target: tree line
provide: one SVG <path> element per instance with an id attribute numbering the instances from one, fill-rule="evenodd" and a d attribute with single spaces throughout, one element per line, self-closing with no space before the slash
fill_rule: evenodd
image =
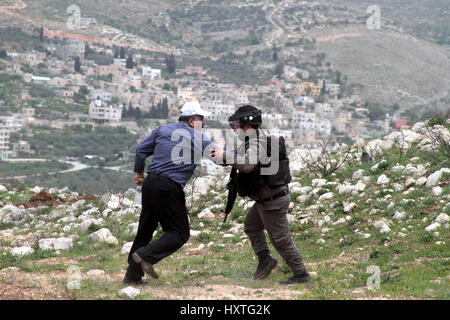
<path id="1" fill-rule="evenodd" d="M 140 107 L 133 107 L 130 102 L 129 107 L 125 107 L 122 111 L 122 118 L 131 118 L 138 119 L 142 118 L 163 119 L 167 119 L 169 116 L 168 98 L 164 98 L 162 101 L 158 102 L 156 106 L 153 104 L 150 111 L 146 112 L 142 111 Z"/>

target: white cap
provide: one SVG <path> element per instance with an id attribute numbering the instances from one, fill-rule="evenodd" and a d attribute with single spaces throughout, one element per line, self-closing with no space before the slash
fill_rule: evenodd
<path id="1" fill-rule="evenodd" d="M 191 116 L 196 115 L 205 116 L 209 116 L 211 113 L 202 109 L 200 103 L 197 101 L 190 101 L 185 103 L 181 109 L 181 116 Z"/>

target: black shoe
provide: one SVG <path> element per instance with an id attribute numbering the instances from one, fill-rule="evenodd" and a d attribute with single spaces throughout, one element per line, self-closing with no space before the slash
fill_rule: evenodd
<path id="1" fill-rule="evenodd" d="M 283 285 L 293 284 L 304 283 L 309 284 L 311 283 L 311 279 L 309 273 L 304 274 L 306 275 L 299 276 L 295 276 L 295 275 L 285 280 L 281 280 L 279 283 Z"/>
<path id="2" fill-rule="evenodd" d="M 149 283 L 149 281 L 141 278 L 132 279 L 125 275 L 122 282 L 124 283 L 122 284 L 126 284 L 143 285 L 148 285 Z"/>
<path id="3" fill-rule="evenodd" d="M 147 274 L 156 279 L 160 278 L 159 277 L 157 273 L 155 271 L 153 267 L 150 263 L 145 262 L 137 253 L 133 253 L 132 256 L 133 260 L 137 263 L 141 265 L 143 271 Z"/>
<path id="4" fill-rule="evenodd" d="M 266 278 L 270 275 L 271 271 L 275 268 L 277 264 L 277 260 L 273 258 L 269 253 L 266 257 L 262 258 L 259 259 L 259 261 L 257 269 L 253 277 L 254 280 L 261 280 Z"/>

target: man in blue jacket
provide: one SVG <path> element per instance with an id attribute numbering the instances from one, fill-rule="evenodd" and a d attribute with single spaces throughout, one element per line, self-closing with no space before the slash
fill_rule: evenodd
<path id="1" fill-rule="evenodd" d="M 210 140 L 201 132 L 204 122 L 204 116 L 208 116 L 209 112 L 204 111 L 196 100 L 183 105 L 178 124 L 166 124 L 157 128 L 143 141 L 139 144 L 136 150 L 134 183 L 142 186 L 142 208 L 137 233 L 128 257 L 128 267 L 123 282 L 127 284 L 132 283 L 138 284 L 143 283 L 142 279 L 144 272 L 154 278 L 158 278 L 158 274 L 154 271 L 153 265 L 175 252 L 188 241 L 190 234 L 188 215 L 183 188 L 191 177 L 203 154 L 209 155 L 210 149 L 214 147 Z M 158 225 L 159 222 L 164 233 L 160 238 L 150 243 L 153 234 Z M 153 156 L 147 170 L 148 176 L 144 178 L 145 158 Z"/>

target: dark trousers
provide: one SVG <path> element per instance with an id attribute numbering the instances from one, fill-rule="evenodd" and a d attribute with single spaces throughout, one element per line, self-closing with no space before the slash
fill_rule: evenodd
<path id="1" fill-rule="evenodd" d="M 272 244 L 286 262 L 295 275 L 304 275 L 306 268 L 300 253 L 292 239 L 286 214 L 290 200 L 290 196 L 286 196 L 271 201 L 264 204 L 255 203 L 248 213 L 244 221 L 244 232 L 248 235 L 254 251 L 257 255 L 262 252 L 268 250 L 264 229 L 266 229 Z"/>
<path id="2" fill-rule="evenodd" d="M 144 181 L 142 187 L 142 208 L 137 233 L 128 257 L 128 263 L 127 276 L 131 278 L 138 278 L 143 276 L 143 271 L 140 265 L 133 260 L 132 255 L 135 251 L 143 260 L 151 264 L 155 264 L 176 251 L 184 244 L 188 241 L 190 233 L 188 214 L 185 202 L 185 195 L 182 187 L 177 183 L 163 176 L 149 175 Z M 150 243 L 152 239 L 153 234 L 157 227 L 159 222 L 164 233 L 160 238 Z"/>

